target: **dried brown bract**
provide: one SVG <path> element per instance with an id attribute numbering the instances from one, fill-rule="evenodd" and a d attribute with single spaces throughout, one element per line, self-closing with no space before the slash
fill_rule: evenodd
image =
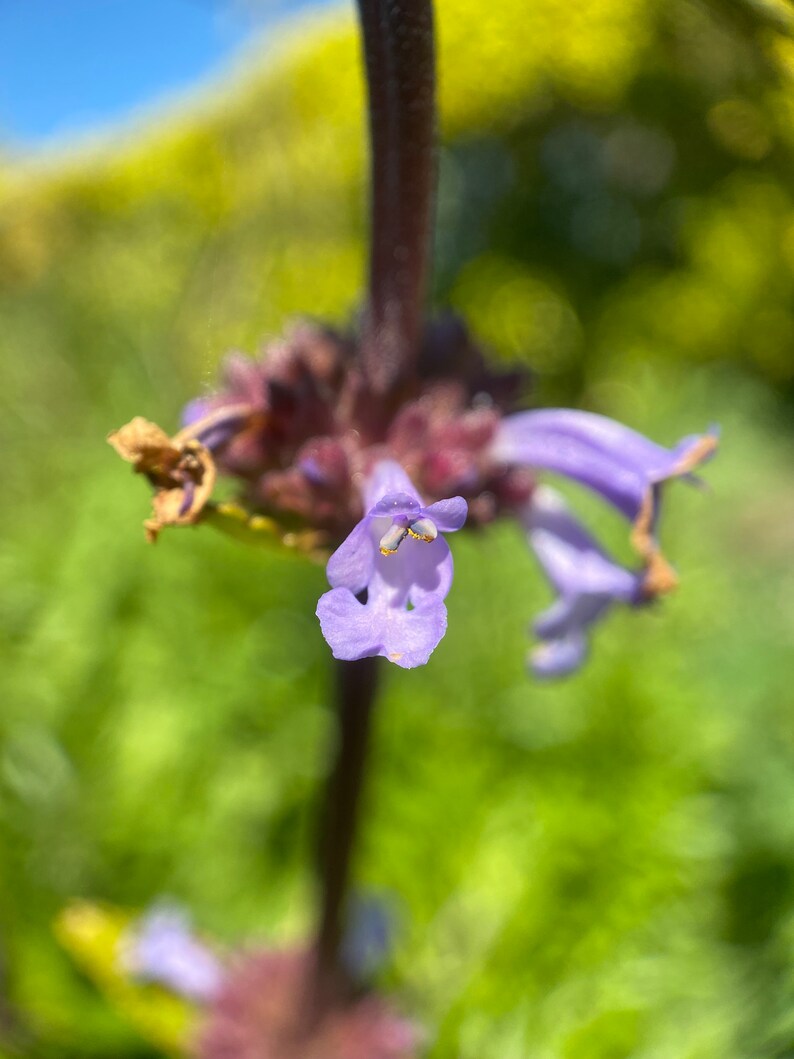
<path id="1" fill-rule="evenodd" d="M 215 463 L 209 450 L 186 430 L 171 438 L 157 425 L 141 417 L 136 417 L 127 424 L 108 435 L 108 441 L 123 459 L 133 464 L 134 472 L 146 475 L 154 490 L 152 502 L 153 516 L 144 522 L 147 539 L 154 543 L 162 527 L 195 524 L 211 494 L 216 480 Z"/>

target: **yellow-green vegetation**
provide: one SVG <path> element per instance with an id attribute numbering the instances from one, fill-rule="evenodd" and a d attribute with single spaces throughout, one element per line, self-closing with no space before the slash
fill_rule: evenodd
<path id="1" fill-rule="evenodd" d="M 682 576 L 680 594 L 645 614 L 618 614 L 598 634 L 588 670 L 568 683 L 538 687 L 524 674 L 525 627 L 548 595 L 516 529 L 507 525 L 457 540 L 449 633 L 425 671 L 388 673 L 357 873 L 362 885 L 387 890 L 402 907 L 402 931 L 385 980 L 427 1027 L 431 1059 L 781 1059 L 794 1050 L 794 562 L 791 402 L 794 373 L 794 100 L 786 5 L 609 0 L 439 1 L 442 148 L 434 304 L 463 311 L 497 358 L 536 364 L 538 400 L 576 402 L 617 416 L 666 443 L 718 420 L 726 439 L 705 493 L 674 486 L 664 521 L 665 543 Z M 350 13 L 299 21 L 276 47 L 177 114 L 48 165 L 9 161 L 0 175 L 0 446 L 3 454 L 0 761 L 0 946 L 23 1052 L 34 1059 L 126 1059 L 153 1054 L 58 945 L 52 923 L 73 897 L 134 909 L 165 893 L 189 904 L 201 929 L 223 941 L 298 938 L 310 922 L 312 813 L 330 729 L 328 653 L 312 613 L 325 583 L 322 567 L 201 529 L 166 533 L 154 549 L 142 543 L 148 496 L 102 441 L 106 432 L 138 413 L 175 428 L 181 403 L 210 384 L 224 349 L 254 349 L 298 312 L 349 323 L 358 308 L 364 269 L 364 127 L 358 46 Z M 592 503 L 584 505 L 618 549 L 626 545 L 609 516 Z"/>
<path id="2" fill-rule="evenodd" d="M 186 1001 L 153 984 L 138 983 L 132 979 L 125 965 L 125 945 L 129 944 L 129 930 L 134 929 L 135 917 L 114 908 L 75 901 L 65 908 L 55 920 L 55 934 L 61 944 L 73 957 L 78 966 L 95 982 L 109 1000 L 143 1035 L 168 1055 L 180 1057 L 188 1045 L 197 1014 Z"/>

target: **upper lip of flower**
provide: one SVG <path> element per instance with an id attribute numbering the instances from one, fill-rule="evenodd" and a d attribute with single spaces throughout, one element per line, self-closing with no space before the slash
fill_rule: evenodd
<path id="1" fill-rule="evenodd" d="M 200 401 L 194 402 L 195 414 L 187 416 L 183 427 L 175 437 L 176 442 L 184 442 L 194 439 L 212 451 L 222 445 L 247 424 L 258 411 L 251 403 L 224 404 L 215 408 L 207 407 L 205 402 Z"/>

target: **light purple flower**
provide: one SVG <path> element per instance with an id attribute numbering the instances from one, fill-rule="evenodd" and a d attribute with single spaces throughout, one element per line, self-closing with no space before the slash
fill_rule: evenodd
<path id="1" fill-rule="evenodd" d="M 548 409 L 519 413 L 506 417 L 499 427 L 492 446 L 492 458 L 504 464 L 518 464 L 562 474 L 602 496 L 632 523 L 632 544 L 646 564 L 643 586 L 648 597 L 672 590 L 678 584 L 676 575 L 663 556 L 656 537 L 663 481 L 677 477 L 698 481 L 691 475 L 695 468 L 712 457 L 717 447 L 716 431 L 684 437 L 673 449 L 664 448 L 612 419 L 593 413 L 566 409 Z"/>
<path id="2" fill-rule="evenodd" d="M 332 589 L 319 599 L 317 613 L 324 636 L 337 659 L 354 660 L 380 654 L 405 669 L 425 664 L 446 631 L 447 614 L 444 600 L 451 586 L 454 562 L 442 533 L 459 530 L 466 520 L 467 504 L 461 496 L 443 500 L 425 507 L 403 468 L 391 459 L 377 463 L 364 491 L 365 515 L 330 558 L 326 570 Z M 366 601 L 355 598 L 366 590 Z"/>
<path id="3" fill-rule="evenodd" d="M 156 983 L 192 1001 L 204 1003 L 215 997 L 223 981 L 224 973 L 222 965 L 209 948 L 199 941 L 191 930 L 189 918 L 179 907 L 163 904 L 154 907 L 138 919 L 123 938 L 120 958 L 126 972 L 143 981 Z"/>
<path id="4" fill-rule="evenodd" d="M 566 409 L 545 409 L 514 414 L 505 418 L 498 429 L 492 450 L 496 458 L 505 463 L 518 463 L 563 474 L 601 495 L 631 521 L 638 519 L 653 487 L 670 478 L 689 475 L 693 469 L 712 455 L 717 447 L 714 433 L 687 436 L 671 449 L 667 449 L 613 420 L 595 413 Z"/>
<path id="5" fill-rule="evenodd" d="M 557 595 L 556 601 L 533 623 L 533 631 L 542 643 L 530 652 L 530 664 L 536 675 L 542 677 L 563 676 L 577 669 L 586 657 L 588 644 L 587 635 L 590 627 L 602 618 L 615 602 L 638 607 L 649 599 L 643 588 L 643 572 L 633 572 L 616 563 L 583 528 L 571 513 L 561 496 L 548 486 L 538 486 L 521 515 L 530 543 Z"/>

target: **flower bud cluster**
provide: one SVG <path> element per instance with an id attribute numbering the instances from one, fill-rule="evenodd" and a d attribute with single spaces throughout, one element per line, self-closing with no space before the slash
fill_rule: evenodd
<path id="1" fill-rule="evenodd" d="M 190 403 L 185 412 L 185 428 L 197 430 L 197 437 L 213 451 L 219 470 L 238 479 L 247 506 L 293 525 L 297 522 L 325 532 L 330 543 L 336 543 L 363 514 L 362 483 L 381 459 L 394 459 L 402 465 L 423 497 L 432 500 L 460 494 L 469 502 L 470 522 L 489 522 L 505 507 L 529 498 L 532 476 L 497 465 L 488 452 L 501 418 L 528 384 L 526 373 L 491 373 L 459 323 L 448 319 L 427 329 L 415 392 L 398 402 L 370 391 L 360 370 L 354 341 L 333 331 L 302 322 L 284 339 L 271 344 L 257 360 L 235 353 L 225 361 L 221 391 Z M 219 430 L 216 419 L 228 409 L 237 413 L 247 407 L 248 415 Z M 212 419 L 214 424 L 206 435 L 201 424 Z"/>

